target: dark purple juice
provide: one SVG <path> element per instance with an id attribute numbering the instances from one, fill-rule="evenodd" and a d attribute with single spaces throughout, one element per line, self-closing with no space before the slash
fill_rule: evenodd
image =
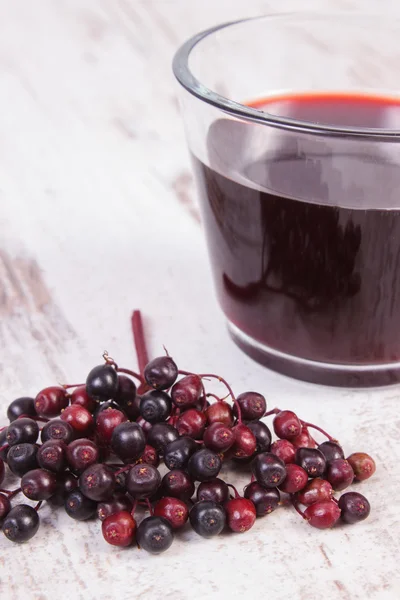
<path id="1" fill-rule="evenodd" d="M 349 365 L 381 365 L 400 361 L 400 153 L 396 144 L 384 144 L 300 134 L 273 129 L 263 137 L 259 137 L 260 127 L 230 119 L 219 119 L 209 128 L 206 164 L 194 156 L 195 169 L 203 207 L 203 215 L 218 296 L 228 320 L 242 332 L 277 353 L 321 363 Z M 253 106 L 298 119 L 334 125 L 400 128 L 400 103 L 379 98 L 343 95 L 320 95 L 278 99 L 272 104 L 261 101 Z"/>

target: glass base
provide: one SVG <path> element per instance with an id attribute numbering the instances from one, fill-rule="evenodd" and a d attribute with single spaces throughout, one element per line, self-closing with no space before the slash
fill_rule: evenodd
<path id="1" fill-rule="evenodd" d="M 250 337 L 228 320 L 228 330 L 235 343 L 247 354 L 256 361 L 281 374 L 304 381 L 318 384 L 341 387 L 372 387 L 392 385 L 400 382 L 400 362 L 381 364 L 349 365 L 319 362 L 306 359 L 284 353 L 274 349 Z"/>

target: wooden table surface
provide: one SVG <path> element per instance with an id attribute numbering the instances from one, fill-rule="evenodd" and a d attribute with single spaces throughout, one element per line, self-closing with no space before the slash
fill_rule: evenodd
<path id="1" fill-rule="evenodd" d="M 19 395 L 33 395 L 44 386 L 85 378 L 89 369 L 100 362 L 104 348 L 124 366 L 136 367 L 128 319 L 133 308 L 142 308 L 151 355 L 161 354 L 164 343 L 182 368 L 223 374 L 238 393 L 252 387 L 266 395 L 269 405 L 295 409 L 305 420 L 313 420 L 334 433 L 348 452 L 369 451 L 377 460 L 377 476 L 360 486 L 372 503 L 371 518 L 358 526 L 321 531 L 308 527 L 293 511 L 283 509 L 257 522 L 250 533 L 203 540 L 188 529 L 178 537 L 169 552 L 156 558 L 136 549 L 120 551 L 104 544 L 98 522 L 78 523 L 44 505 L 41 511 L 42 527 L 31 544 L 15 545 L 0 538 L 0 600 L 65 598 L 91 600 L 146 598 L 171 600 L 269 597 L 278 600 L 315 600 L 392 599 L 400 597 L 399 568 L 399 387 L 376 390 L 335 390 L 296 382 L 267 371 L 243 355 L 231 342 L 214 295 L 177 101 L 177 90 L 170 67 L 173 52 L 186 37 L 219 21 L 274 10 L 273 1 L 151 0 L 43 0 L 36 2 L 1 0 L 0 5 L 0 329 L 0 408 L 4 425 L 7 404 Z M 322 6 L 353 10 L 359 3 L 331 0 Z M 299 7 L 295 0 L 284 3 L 287 8 Z"/>

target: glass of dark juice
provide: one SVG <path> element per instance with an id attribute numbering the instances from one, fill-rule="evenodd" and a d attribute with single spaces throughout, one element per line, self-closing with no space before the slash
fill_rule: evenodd
<path id="1" fill-rule="evenodd" d="M 288 14 L 244 20 L 215 27 L 192 38 L 179 49 L 174 59 L 174 72 L 181 86 L 181 106 L 198 189 L 216 290 L 233 339 L 249 355 L 273 369 L 296 378 L 329 385 L 370 386 L 390 384 L 400 381 L 400 88 L 396 88 L 400 57 L 398 46 L 400 23 L 395 17 Z"/>

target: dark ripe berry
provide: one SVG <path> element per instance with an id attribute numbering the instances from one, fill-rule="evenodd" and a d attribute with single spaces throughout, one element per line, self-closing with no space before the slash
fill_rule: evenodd
<path id="1" fill-rule="evenodd" d="M 66 513 L 72 518 L 76 520 L 82 521 L 93 517 L 96 515 L 97 503 L 84 495 L 79 489 L 75 489 L 67 495 L 64 505 Z"/>
<path id="2" fill-rule="evenodd" d="M 109 408 L 102 411 L 98 414 L 96 421 L 96 431 L 100 439 L 103 443 L 108 444 L 111 442 L 113 432 L 118 425 L 127 421 L 127 418 L 123 412 L 117 409 Z"/>
<path id="3" fill-rule="evenodd" d="M 188 519 L 189 513 L 187 505 L 181 500 L 174 497 L 164 497 L 157 502 L 154 509 L 154 516 L 163 517 L 170 523 L 173 529 L 178 529 L 184 525 Z"/>
<path id="4" fill-rule="evenodd" d="M 118 386 L 117 393 L 115 397 L 115 402 L 122 408 L 129 420 L 136 420 L 139 416 L 140 397 L 137 392 L 135 383 L 129 378 L 123 375 L 118 375 Z"/>
<path id="5" fill-rule="evenodd" d="M 4 462 L 0 457 L 0 485 L 1 485 L 4 479 L 5 475 L 5 466 Z"/>
<path id="6" fill-rule="evenodd" d="M 339 444 L 330 441 L 326 441 L 318 445 L 318 449 L 323 453 L 327 462 L 337 459 L 345 459 L 343 450 Z"/>
<path id="7" fill-rule="evenodd" d="M 231 447 L 235 441 L 235 434 L 233 429 L 229 428 L 222 423 L 213 423 L 206 429 L 203 435 L 204 446 L 218 453 L 227 451 Z"/>
<path id="8" fill-rule="evenodd" d="M 296 414 L 293 412 L 288 410 L 284 410 L 279 412 L 273 419 L 273 425 L 275 433 L 279 438 L 289 440 L 298 436 L 301 432 L 302 425 Z"/>
<path id="9" fill-rule="evenodd" d="M 7 457 L 7 462 L 10 469 L 17 476 L 21 477 L 26 473 L 38 467 L 37 457 L 38 447 L 34 444 L 29 444 L 25 443 L 10 447 Z"/>
<path id="10" fill-rule="evenodd" d="M 308 483 L 297 495 L 297 500 L 304 505 L 309 506 L 313 504 L 318 502 L 331 500 L 333 494 L 333 490 L 331 484 L 327 481 L 323 479 L 319 478 L 315 478 L 308 482 Z"/>
<path id="11" fill-rule="evenodd" d="M 160 462 L 160 459 L 156 449 L 149 445 L 146 445 L 144 450 L 142 454 L 138 460 L 137 461 L 138 464 L 147 464 L 151 465 L 157 468 Z"/>
<path id="12" fill-rule="evenodd" d="M 341 491 L 347 488 L 353 482 L 354 476 L 354 472 L 350 464 L 347 460 L 339 458 L 328 462 L 326 470 L 324 477 L 328 480 L 332 487 L 335 491 Z"/>
<path id="13" fill-rule="evenodd" d="M 88 435 L 93 431 L 94 427 L 94 419 L 91 413 L 87 409 L 82 406 L 75 404 L 68 407 L 62 412 L 61 416 L 61 420 L 67 423 L 72 427 L 74 432 L 76 436 L 84 437 Z"/>
<path id="14" fill-rule="evenodd" d="M 312 448 L 306 448 L 298 448 L 296 452 L 295 462 L 300 466 L 307 472 L 308 476 L 312 478 L 319 477 L 323 476 L 326 468 L 326 460 L 323 454 L 318 449 Z"/>
<path id="15" fill-rule="evenodd" d="M 65 472 L 58 475 L 57 478 L 57 487 L 56 492 L 47 501 L 54 506 L 64 506 L 67 495 L 78 487 L 78 478 L 69 472 Z"/>
<path id="16" fill-rule="evenodd" d="M 180 408 L 191 406 L 197 402 L 202 394 L 203 388 L 201 379 L 198 375 L 192 374 L 184 377 L 172 386 L 171 395 L 172 401 L 174 405 Z"/>
<path id="17" fill-rule="evenodd" d="M 174 383 L 178 375 L 178 367 L 170 356 L 163 356 L 154 359 L 147 364 L 144 370 L 144 376 L 148 385 L 157 390 L 165 390 L 171 387 Z"/>
<path id="18" fill-rule="evenodd" d="M 353 470 L 355 477 L 355 481 L 362 481 L 367 479 L 372 476 L 375 472 L 376 468 L 375 462 L 372 457 L 365 453 L 358 452 L 350 455 L 347 459 L 351 466 Z"/>
<path id="19" fill-rule="evenodd" d="M 224 504 L 229 498 L 229 487 L 222 479 L 216 478 L 209 481 L 203 482 L 198 486 L 197 491 L 197 500 L 201 501 L 205 500 L 215 502 L 219 504 Z"/>
<path id="20" fill-rule="evenodd" d="M 53 386 L 44 389 L 37 394 L 34 403 L 35 409 L 38 415 L 51 418 L 59 415 L 63 409 L 64 409 L 68 406 L 69 400 L 67 392 L 63 387 Z"/>
<path id="21" fill-rule="evenodd" d="M 70 405 L 77 405 L 81 406 L 87 410 L 92 414 L 96 408 L 97 403 L 94 399 L 89 396 L 86 389 L 86 385 L 76 387 L 70 395 Z"/>
<path id="22" fill-rule="evenodd" d="M 126 376 L 127 375 L 118 374 L 118 385 L 117 392 L 114 399 L 118 404 L 125 405 L 134 401 L 136 397 L 137 391 L 136 385 L 133 380 Z"/>
<path id="23" fill-rule="evenodd" d="M 146 445 L 146 440 L 142 429 L 137 423 L 125 422 L 117 426 L 112 433 L 111 442 L 111 447 L 114 453 L 123 461 L 136 461 L 142 454 Z"/>
<path id="24" fill-rule="evenodd" d="M 200 500 L 194 504 L 189 513 L 190 524 L 196 533 L 206 538 L 212 537 L 218 535 L 224 529 L 226 522 L 226 514 L 224 508 L 216 502 L 209 500 Z"/>
<path id="25" fill-rule="evenodd" d="M 67 463 L 66 454 L 66 446 L 64 442 L 58 440 L 50 439 L 41 446 L 39 447 L 37 455 L 38 464 L 42 468 L 56 473 L 60 473 L 64 471 Z"/>
<path id="26" fill-rule="evenodd" d="M 166 423 L 155 423 L 152 427 L 148 434 L 147 439 L 148 444 L 154 447 L 159 453 L 164 453 L 165 448 L 174 440 L 178 439 L 179 434 L 176 428 Z"/>
<path id="27" fill-rule="evenodd" d="M 190 458 L 188 464 L 188 472 L 191 478 L 201 482 L 208 481 L 217 477 L 222 465 L 220 457 L 214 452 L 206 448 L 202 448 L 193 454 Z"/>
<path id="28" fill-rule="evenodd" d="M 6 438 L 7 431 L 7 427 L 1 431 L 0 432 L 0 448 L 4 448 L 0 451 L 0 459 L 4 460 L 5 461 L 7 460 L 7 456 L 9 449 Z"/>
<path id="29" fill-rule="evenodd" d="M 74 430 L 70 424 L 60 419 L 55 419 L 45 424 L 41 432 L 41 440 L 43 443 L 51 439 L 61 441 L 68 445 L 74 438 L 75 436 Z"/>
<path id="30" fill-rule="evenodd" d="M 298 492 L 304 488 L 307 484 L 308 480 L 308 476 L 303 468 L 295 464 L 286 464 L 286 472 L 287 474 L 285 480 L 280 484 L 279 489 L 286 493 L 292 494 Z"/>
<path id="31" fill-rule="evenodd" d="M 193 408 L 184 412 L 179 418 L 177 422 L 176 427 L 180 435 L 185 436 L 189 436 L 195 439 L 201 439 L 203 435 L 205 429 L 206 423 L 206 417 L 204 413 Z"/>
<path id="32" fill-rule="evenodd" d="M 8 426 L 7 430 L 6 439 L 7 443 L 11 446 L 22 443 L 36 443 L 39 433 L 39 427 L 36 421 L 29 418 L 19 418 Z"/>
<path id="33" fill-rule="evenodd" d="M 131 545 L 134 539 L 137 527 L 136 522 L 132 515 L 127 511 L 121 511 L 107 517 L 102 524 L 102 533 L 105 541 L 114 546 L 125 547 Z"/>
<path id="34" fill-rule="evenodd" d="M 86 381 L 86 388 L 89 395 L 93 398 L 97 398 L 104 401 L 105 400 L 113 399 L 116 395 L 118 390 L 118 375 L 114 367 L 107 364 L 103 364 L 93 368 L 88 375 Z"/>
<path id="35" fill-rule="evenodd" d="M 270 450 L 273 454 L 279 458 L 286 464 L 294 463 L 295 461 L 296 449 L 292 443 L 288 440 L 276 440 L 271 446 Z"/>
<path id="36" fill-rule="evenodd" d="M 224 401 L 218 401 L 213 404 L 207 408 L 206 413 L 206 417 L 208 425 L 216 422 L 220 422 L 228 427 L 232 427 L 234 422 L 233 418 L 232 409 L 228 403 Z"/>
<path id="37" fill-rule="evenodd" d="M 235 532 L 242 533 L 249 530 L 253 526 L 256 519 L 256 508 L 252 501 L 246 498 L 240 497 L 229 500 L 225 505 L 225 507 L 227 518 L 227 523 L 230 529 Z"/>
<path id="38" fill-rule="evenodd" d="M 256 438 L 256 452 L 266 452 L 270 451 L 271 443 L 271 434 L 270 430 L 266 424 L 261 421 L 255 420 L 256 421 L 251 421 L 246 424 Z"/>
<path id="39" fill-rule="evenodd" d="M 3 494 L 0 493 L 0 522 L 4 519 L 11 509 L 11 503 L 7 496 Z"/>
<path id="40" fill-rule="evenodd" d="M 21 488 L 24 495 L 31 500 L 39 501 L 42 500 L 46 500 L 56 493 L 57 487 L 57 479 L 55 474 L 43 469 L 35 469 L 28 472 L 21 478 Z"/>
<path id="41" fill-rule="evenodd" d="M 192 497 L 195 490 L 194 484 L 187 473 L 182 470 L 175 469 L 165 474 L 162 480 L 162 491 L 165 496 L 170 496 L 178 498 L 182 500 L 188 500 Z"/>
<path id="42" fill-rule="evenodd" d="M 304 514 L 310 525 L 319 529 L 326 529 L 332 527 L 339 519 L 341 511 L 337 504 L 332 500 L 331 500 L 314 503 L 305 510 Z"/>
<path id="43" fill-rule="evenodd" d="M 244 493 L 244 497 L 252 501 L 255 507 L 257 517 L 261 517 L 271 513 L 279 506 L 280 500 L 280 493 L 276 488 L 266 489 L 256 482 L 253 482 L 246 487 Z"/>
<path id="44" fill-rule="evenodd" d="M 11 423 L 22 415 L 34 417 L 37 416 L 36 410 L 34 404 L 34 399 L 30 397 L 21 397 L 11 402 L 7 410 L 7 417 Z"/>
<path id="45" fill-rule="evenodd" d="M 152 390 L 142 395 L 140 403 L 140 414 L 144 419 L 152 424 L 165 421 L 170 415 L 172 407 L 171 399 L 167 393 L 159 390 Z"/>
<path id="46" fill-rule="evenodd" d="M 20 504 L 11 509 L 4 520 L 2 529 L 6 537 L 11 541 L 19 543 L 29 541 L 38 531 L 40 522 L 38 513 L 33 507 L 24 504 Z"/>
<path id="47" fill-rule="evenodd" d="M 130 401 L 125 404 L 118 404 L 123 410 L 129 420 L 133 421 L 137 420 L 140 416 L 140 407 L 141 397 L 137 394 L 134 400 Z"/>
<path id="48" fill-rule="evenodd" d="M 284 480 L 286 476 L 286 466 L 284 462 L 272 453 L 263 453 L 256 455 L 251 464 L 252 471 L 258 483 L 267 488 L 278 487 Z"/>
<path id="49" fill-rule="evenodd" d="M 108 517 L 119 512 L 124 511 L 131 512 L 133 505 L 131 501 L 127 495 L 119 493 L 112 496 L 109 500 L 101 502 L 97 505 L 97 515 L 100 521 L 104 521 Z"/>
<path id="50" fill-rule="evenodd" d="M 129 471 L 126 480 L 126 485 L 128 493 L 134 498 L 148 498 L 155 494 L 161 483 L 161 476 L 157 468 L 150 465 L 143 464 L 139 464 L 132 467 Z"/>
<path id="51" fill-rule="evenodd" d="M 295 448 L 315 448 L 317 445 L 315 441 L 310 434 L 307 426 L 302 426 L 300 434 L 294 438 L 290 440 Z"/>
<path id="52" fill-rule="evenodd" d="M 241 409 L 241 415 L 243 420 L 249 421 L 258 419 L 262 418 L 266 410 L 266 401 L 263 395 L 256 392 L 246 392 L 239 395 L 236 399 Z M 233 408 L 233 413 L 236 417 L 237 415 L 236 405 Z"/>
<path id="53" fill-rule="evenodd" d="M 341 520 L 349 525 L 366 519 L 370 513 L 370 505 L 368 500 L 362 495 L 356 492 L 347 492 L 340 497 L 338 505 L 341 511 Z"/>
<path id="54" fill-rule="evenodd" d="M 168 469 L 180 469 L 185 468 L 191 455 L 198 449 L 198 446 L 192 438 L 185 436 L 172 442 L 166 446 L 164 454 L 164 462 Z"/>
<path id="55" fill-rule="evenodd" d="M 97 502 L 100 502 L 108 500 L 112 497 L 115 487 L 115 479 L 114 474 L 110 467 L 104 464 L 95 464 L 88 467 L 79 477 L 79 488 L 85 496 Z"/>
<path id="56" fill-rule="evenodd" d="M 255 436 L 249 428 L 249 427 L 243 424 L 237 424 L 233 429 L 235 440 L 231 450 L 233 457 L 238 458 L 247 458 L 252 456 L 256 452 L 257 442 Z"/>
<path id="57" fill-rule="evenodd" d="M 81 438 L 70 443 L 67 447 L 67 461 L 72 471 L 78 472 L 83 472 L 85 469 L 99 461 L 99 450 L 96 444 L 89 439 Z"/>
<path id="58" fill-rule="evenodd" d="M 139 547 L 153 554 L 158 554 L 167 550 L 173 542 L 174 536 L 172 527 L 168 521 L 162 517 L 151 516 L 143 520 L 138 527 L 136 539 Z"/>

